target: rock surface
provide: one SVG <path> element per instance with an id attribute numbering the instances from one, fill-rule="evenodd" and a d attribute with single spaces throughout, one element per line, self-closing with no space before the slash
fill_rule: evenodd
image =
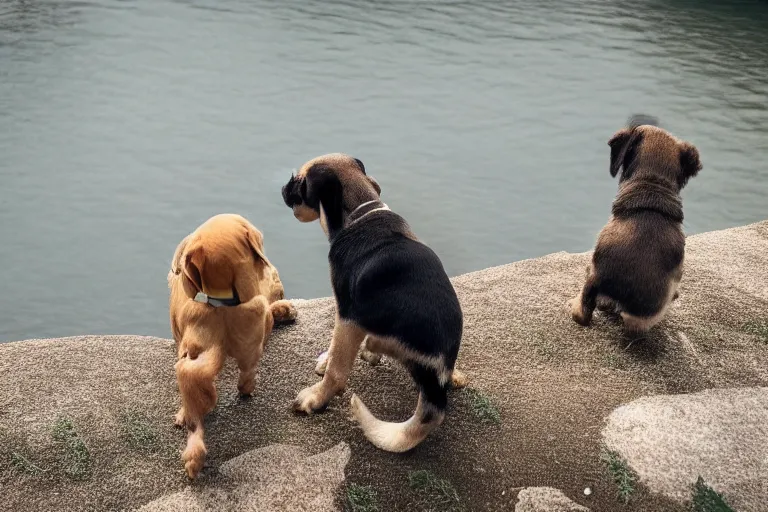
<path id="1" fill-rule="evenodd" d="M 220 466 L 217 485 L 196 489 L 190 486 L 182 491 L 160 498 L 140 508 L 138 512 L 201 512 L 215 510 L 226 510 L 250 512 L 302 511 L 319 512 L 335 510 L 335 493 L 344 479 L 344 469 L 350 457 L 350 451 L 346 444 L 341 443 L 325 452 L 308 457 L 301 448 L 285 445 L 273 445 L 253 450 L 228 461 Z"/>
<path id="2" fill-rule="evenodd" d="M 560 490 L 549 487 L 529 487 L 520 491 L 518 495 L 518 501 L 515 507 L 515 512 L 589 512 L 589 509 L 574 502 L 565 496 Z"/>
<path id="3" fill-rule="evenodd" d="M 729 504 L 741 512 L 762 512 L 768 503 L 768 387 L 707 390 L 699 393 L 641 398 L 618 408 L 610 415 L 603 435 L 608 448 L 619 453 L 652 491 L 662 493 L 682 503 L 690 499 L 692 487 L 700 476 L 715 490 L 724 495 Z"/>
<path id="4" fill-rule="evenodd" d="M 581 288 L 589 255 L 559 253 L 457 277 L 453 280 L 465 313 L 465 328 L 458 364 L 470 379 L 469 389 L 451 392 L 446 422 L 410 454 L 394 454 L 377 451 L 348 419 L 349 397 L 356 392 L 377 416 L 391 420 L 406 420 L 416 404 L 416 392 L 407 373 L 387 357 L 376 368 L 357 360 L 344 396 L 334 399 L 325 413 L 307 417 L 292 415 L 290 405 L 299 390 L 319 379 L 313 372 L 317 355 L 328 347 L 334 315 L 332 299 L 297 301 L 298 323 L 274 331 L 259 369 L 259 382 L 251 400 L 237 398 L 235 365 L 229 363 L 220 376 L 218 407 L 205 421 L 209 467 L 192 487 L 195 492 L 217 492 L 219 474 L 230 459 L 275 444 L 293 445 L 313 455 L 345 442 L 352 450 L 344 482 L 374 489 L 380 510 L 419 510 L 414 504 L 427 502 L 408 482 L 414 470 L 426 470 L 453 485 L 465 510 L 513 510 L 513 489 L 529 486 L 551 486 L 592 511 L 685 511 L 677 500 L 640 486 L 625 507 L 617 499 L 617 490 L 601 460 L 605 422 L 611 411 L 643 396 L 700 392 L 709 388 L 768 387 L 768 343 L 761 330 L 768 318 L 768 222 L 689 237 L 681 293 L 665 320 L 644 339 L 628 339 L 614 321 L 598 313 L 589 329 L 574 324 L 563 307 Z M 132 336 L 91 336 L 74 338 L 24 341 L 0 345 L 0 485 L 4 507 L 10 510 L 124 510 L 137 508 L 189 487 L 178 455 L 186 435 L 172 426 L 179 403 L 173 371 L 174 353 L 172 340 Z M 748 484 L 738 489 L 740 504 L 760 498 Z M 750 415 L 749 405 L 734 404 L 733 415 Z M 167 293 L 164 276 L 158 276 L 157 293 Z M 335 505 L 342 506 L 347 493 L 340 488 Z"/>

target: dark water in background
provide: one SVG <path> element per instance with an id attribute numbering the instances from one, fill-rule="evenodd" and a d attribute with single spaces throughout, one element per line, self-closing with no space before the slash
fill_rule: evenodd
<path id="1" fill-rule="evenodd" d="M 166 276 L 175 244 L 212 213 L 241 212 L 265 233 L 267 254 L 278 267 L 290 297 L 328 296 L 327 244 L 318 225 L 300 225 L 281 202 L 280 189 L 294 167 L 319 154 L 341 150 L 362 159 L 383 187 L 383 196 L 441 256 L 451 275 L 563 250 L 587 251 L 608 216 L 617 183 L 608 177 L 608 139 L 634 111 L 658 115 L 665 127 L 699 147 L 705 168 L 683 193 L 688 234 L 768 219 L 768 5 L 767 1 L 609 0 L 431 1 L 88 0 L 84 1 L 3 0 L 0 9 L 0 340 L 93 333 L 168 334 Z"/>

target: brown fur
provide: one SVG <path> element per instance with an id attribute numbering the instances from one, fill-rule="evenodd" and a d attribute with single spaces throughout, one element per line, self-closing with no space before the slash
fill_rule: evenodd
<path id="1" fill-rule="evenodd" d="M 582 325 L 589 325 L 595 307 L 616 312 L 623 318 L 627 331 L 643 332 L 657 324 L 663 317 L 671 302 L 677 298 L 677 289 L 682 276 L 685 240 L 682 229 L 683 213 L 679 193 L 691 177 L 695 176 L 701 168 L 697 149 L 689 143 L 678 139 L 662 129 L 652 125 L 641 125 L 618 131 L 609 141 L 611 149 L 610 174 L 615 177 L 622 169 L 618 194 L 613 204 L 611 219 L 600 233 L 582 292 L 569 304 L 573 320 Z"/>
<path id="2" fill-rule="evenodd" d="M 175 252 L 168 278 L 170 290 L 170 317 L 172 332 L 177 345 L 178 360 L 175 365 L 182 406 L 175 418 L 175 423 L 188 429 L 187 446 L 182 455 L 188 477 L 194 479 L 202 468 L 206 453 L 203 437 L 203 419 L 215 406 L 217 397 L 215 380 L 223 365 L 226 356 L 234 357 L 240 370 L 238 390 L 246 396 L 253 392 L 256 368 L 275 321 L 279 322 L 295 320 L 296 311 L 288 301 L 283 300 L 284 290 L 277 271 L 264 254 L 262 234 L 249 222 L 239 215 L 226 214 L 212 217 L 181 242 Z M 194 297 L 201 291 L 213 298 L 226 299 L 238 296 L 242 304 L 229 307 L 216 307 L 195 301 Z"/>

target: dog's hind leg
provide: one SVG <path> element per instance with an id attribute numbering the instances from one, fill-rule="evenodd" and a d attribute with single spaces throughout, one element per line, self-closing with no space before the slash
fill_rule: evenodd
<path id="1" fill-rule="evenodd" d="M 223 366 L 224 354 L 220 347 L 216 346 L 201 352 L 193 345 L 177 362 L 175 366 L 182 404 L 182 408 L 177 416 L 177 422 L 180 418 L 186 426 L 188 431 L 187 445 L 182 455 L 187 475 L 191 479 L 196 478 L 202 468 L 207 451 L 204 442 L 204 416 L 213 409 L 216 403 L 217 396 L 215 384 L 215 378 Z"/>
<path id="2" fill-rule="evenodd" d="M 379 364 L 382 356 L 382 354 L 378 352 L 374 351 L 369 348 L 369 342 L 367 341 L 371 338 L 368 336 L 364 339 L 362 348 L 360 352 L 360 358 L 369 363 L 370 365 L 375 366 Z"/>
<path id="3" fill-rule="evenodd" d="M 381 362 L 382 354 L 369 349 L 367 341 L 370 338 L 366 337 L 363 342 L 359 355 L 361 359 L 367 362 L 372 366 L 376 366 Z M 317 375 L 324 376 L 328 363 L 329 352 L 324 352 L 319 356 L 314 370 Z"/>
<path id="4" fill-rule="evenodd" d="M 465 373 L 458 370 L 454 368 L 451 378 L 451 387 L 455 389 L 459 389 L 463 388 L 467 386 L 469 382 L 469 380 Z"/>
<path id="5" fill-rule="evenodd" d="M 580 294 L 569 302 L 572 319 L 580 325 L 585 326 L 590 324 L 594 310 L 597 305 L 597 299 L 599 292 L 598 280 L 593 266 L 588 271 L 586 281 Z"/>
<path id="6" fill-rule="evenodd" d="M 240 371 L 238 382 L 238 390 L 241 396 L 250 396 L 255 387 L 256 370 L 274 325 L 274 319 L 266 299 L 262 296 L 257 296 L 250 302 L 240 306 L 243 321 L 236 323 L 245 330 L 236 330 L 232 328 L 230 332 L 231 339 L 230 354 L 235 357 Z M 237 340 L 237 349 L 233 349 L 233 342 Z"/>
<path id="7" fill-rule="evenodd" d="M 351 410 L 355 419 L 360 425 L 366 438 L 379 448 L 386 451 L 395 452 L 404 452 L 412 449 L 422 442 L 444 419 L 447 402 L 447 391 L 450 383 L 444 380 L 445 372 L 439 372 L 434 368 L 416 363 L 407 363 L 411 374 L 419 387 L 420 392 L 415 412 L 407 421 L 399 423 L 388 422 L 377 419 L 357 396 L 353 395 L 351 401 Z"/>

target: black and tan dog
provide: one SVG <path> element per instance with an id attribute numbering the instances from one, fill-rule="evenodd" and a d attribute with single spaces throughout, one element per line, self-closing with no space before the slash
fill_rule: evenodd
<path id="1" fill-rule="evenodd" d="M 375 418 L 355 394 L 351 400 L 351 410 L 367 438 L 380 449 L 396 452 L 408 451 L 418 444 L 444 420 L 449 386 L 463 386 L 466 378 L 454 369 L 462 334 L 463 319 L 459 301 L 439 258 L 431 249 L 417 240 L 406 221 L 380 201 L 380 187 L 373 178 L 367 176 L 362 162 L 344 154 L 330 154 L 308 161 L 282 189 L 283 199 L 301 222 L 319 220 L 330 242 L 329 259 L 332 285 L 337 305 L 335 325 L 323 380 L 301 391 L 294 402 L 294 409 L 308 414 L 323 409 L 333 397 L 343 391 L 356 356 L 364 338 L 369 351 L 397 358 L 409 371 L 420 390 L 416 411 L 410 419 L 401 423 L 390 423 Z"/>
<path id="2" fill-rule="evenodd" d="M 701 169 L 698 150 L 691 144 L 678 139 L 659 127 L 630 120 L 629 127 L 618 131 L 610 140 L 610 173 L 613 178 L 621 171 L 618 193 L 612 207 L 612 216 L 599 235 L 583 290 L 570 304 L 572 318 L 581 325 L 589 325 L 595 307 L 605 310 L 612 310 L 621 315 L 626 331 L 637 333 L 647 331 L 662 319 L 672 301 L 676 299 L 678 286 L 682 277 L 685 245 L 685 236 L 682 230 L 683 213 L 680 191 Z"/>

